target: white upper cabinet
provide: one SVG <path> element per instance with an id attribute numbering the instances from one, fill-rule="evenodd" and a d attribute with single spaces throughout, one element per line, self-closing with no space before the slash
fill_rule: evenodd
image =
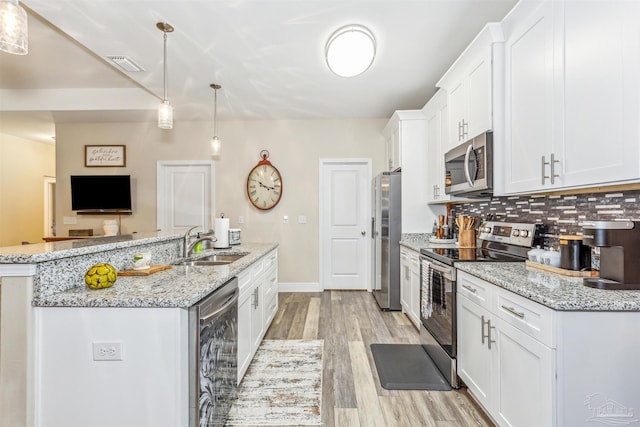
<path id="1" fill-rule="evenodd" d="M 621 0 L 561 1 L 547 0 L 519 3 L 502 22 L 505 35 L 505 100 L 504 193 L 509 194 L 582 187 L 640 181 L 639 105 L 640 45 L 640 3 Z"/>
<path id="2" fill-rule="evenodd" d="M 448 133 L 448 145 L 445 152 L 459 144 L 482 133 L 493 129 L 494 98 L 501 99 L 494 96 L 495 87 L 493 70 L 497 67 L 501 67 L 502 45 L 503 38 L 500 23 L 488 23 L 436 85 L 446 91 L 448 96 L 447 106 L 449 118 Z"/>
<path id="3" fill-rule="evenodd" d="M 449 145 L 448 137 L 448 120 L 447 93 L 440 89 L 429 101 L 423 109 L 426 118 L 427 126 L 427 135 L 428 155 L 426 159 L 427 169 L 427 201 L 430 203 L 440 203 L 449 201 L 451 197 L 445 193 L 445 188 L 444 153 L 447 149 Z"/>

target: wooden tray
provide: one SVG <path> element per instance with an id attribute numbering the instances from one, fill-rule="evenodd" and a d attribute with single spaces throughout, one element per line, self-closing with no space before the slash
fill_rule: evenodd
<path id="1" fill-rule="evenodd" d="M 574 277 L 599 277 L 599 271 L 577 271 L 564 269 L 542 264 L 533 262 L 526 260 L 525 265 L 529 267 L 555 273 L 562 275 Z"/>
<path id="2" fill-rule="evenodd" d="M 172 268 L 172 265 L 152 265 L 149 269 L 141 270 L 124 270 L 117 272 L 118 276 L 147 276 L 154 273 Z"/>

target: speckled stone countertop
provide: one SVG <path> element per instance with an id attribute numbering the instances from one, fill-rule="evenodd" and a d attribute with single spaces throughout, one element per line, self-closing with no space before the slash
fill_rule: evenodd
<path id="1" fill-rule="evenodd" d="M 406 247 L 415 251 L 420 252 L 420 248 L 435 247 L 456 247 L 457 243 L 438 243 L 430 242 L 429 238 L 431 237 L 431 233 L 403 233 L 401 236 L 400 245 Z"/>
<path id="2" fill-rule="evenodd" d="M 507 263 L 459 262 L 454 265 L 459 269 L 531 300 L 558 311 L 640 311 L 640 291 L 604 290 L 590 288 L 583 285 L 583 279 L 565 276 L 528 267 L 523 263 Z"/>
<path id="3" fill-rule="evenodd" d="M 132 247 L 153 243 L 158 243 L 181 239 L 184 234 L 154 232 L 118 236 L 93 238 L 24 245 L 7 247 L 0 247 L 0 264 L 15 264 L 38 263 L 76 256 Z"/>
<path id="4" fill-rule="evenodd" d="M 34 305 L 46 307 L 178 307 L 185 308 L 190 307 L 222 285 L 279 245 L 275 243 L 246 243 L 227 250 L 206 250 L 197 257 L 215 254 L 226 254 L 245 253 L 246 255 L 233 263 L 221 266 L 184 266 L 174 265 L 171 269 L 155 273 L 148 276 L 128 277 L 120 276 L 111 288 L 96 290 L 89 289 L 82 283 L 78 283 L 76 287 L 50 295 L 34 299 Z"/>

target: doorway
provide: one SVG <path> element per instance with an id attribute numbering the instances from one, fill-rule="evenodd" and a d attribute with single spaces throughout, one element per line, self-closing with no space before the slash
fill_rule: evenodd
<path id="1" fill-rule="evenodd" d="M 319 225 L 320 283 L 322 289 L 367 290 L 371 291 L 370 253 L 371 249 L 370 212 L 371 185 L 372 173 L 370 159 L 321 159 L 319 171 Z"/>
<path id="2" fill-rule="evenodd" d="M 44 176 L 44 223 L 43 236 L 48 237 L 56 237 L 55 211 L 55 199 L 56 177 L 50 177 Z"/>

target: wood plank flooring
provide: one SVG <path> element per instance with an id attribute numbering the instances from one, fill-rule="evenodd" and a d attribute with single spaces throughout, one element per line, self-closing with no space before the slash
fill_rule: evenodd
<path id="1" fill-rule="evenodd" d="M 427 426 L 431 427 L 494 426 L 464 389 L 445 392 L 437 391 L 413 391 L 387 390 L 381 387 L 370 348 L 371 343 L 396 343 L 419 344 L 419 334 L 417 330 L 404 314 L 399 312 L 381 312 L 371 294 L 363 291 L 327 291 L 320 293 L 279 293 L 279 311 L 264 339 L 324 339 L 322 417 L 324 426 L 350 427 L 389 426 Z"/>

